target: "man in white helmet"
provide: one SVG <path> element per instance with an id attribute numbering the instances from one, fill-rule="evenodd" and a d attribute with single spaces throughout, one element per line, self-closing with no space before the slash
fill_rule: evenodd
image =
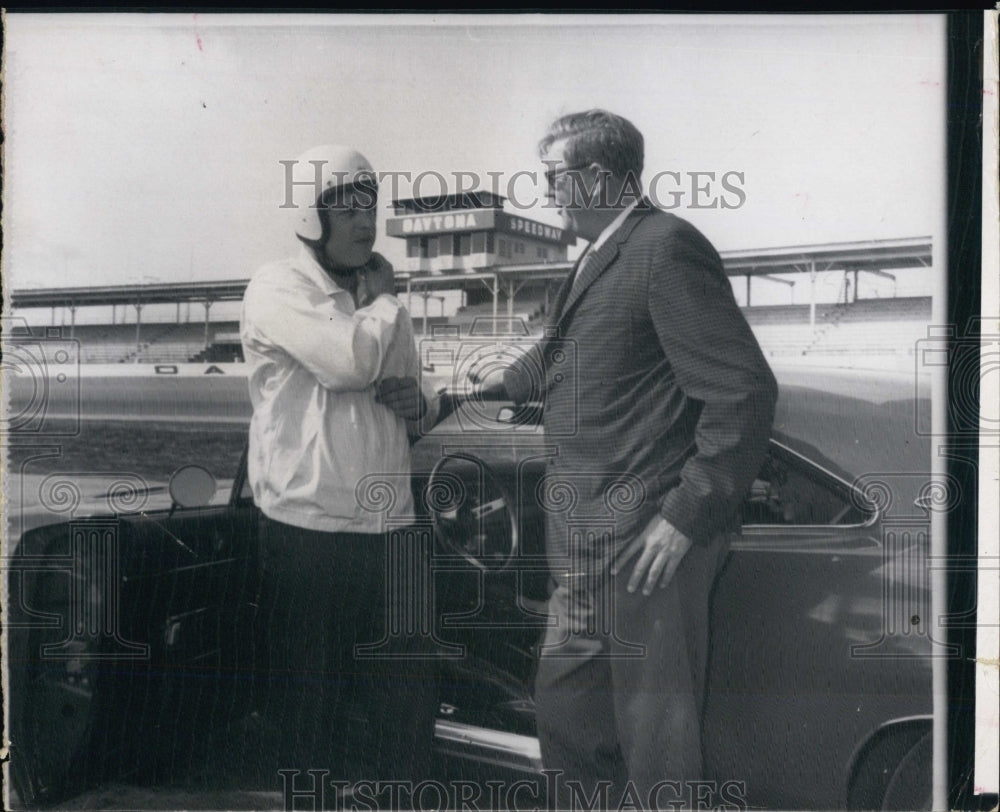
<path id="1" fill-rule="evenodd" d="M 294 162 L 284 161 L 284 205 L 299 242 L 298 255 L 263 267 L 251 278 L 242 304 L 241 331 L 252 405 L 247 473 L 262 520 L 266 598 L 261 617 L 269 649 L 273 704 L 263 713 L 280 721 L 287 738 L 279 767 L 328 770 L 361 778 L 421 778 L 418 757 L 430 753 L 437 700 L 430 659 L 356 659 L 354 646 L 378 642 L 385 635 L 387 541 L 384 515 L 364 510 L 355 493 L 364 477 L 384 475 L 395 484 L 393 518 L 411 515 L 410 441 L 432 425 L 438 410 L 437 398 L 418 387 L 419 369 L 410 316 L 396 298 L 392 266 L 375 252 L 377 182 L 369 162 L 356 150 L 334 145 L 311 149 Z M 349 725 L 351 717 L 365 723 Z"/>

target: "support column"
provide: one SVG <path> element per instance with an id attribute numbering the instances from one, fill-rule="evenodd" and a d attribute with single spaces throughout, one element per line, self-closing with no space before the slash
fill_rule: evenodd
<path id="1" fill-rule="evenodd" d="M 111 324 L 113 326 L 115 326 L 116 322 L 116 305 L 112 303 Z"/>
<path id="2" fill-rule="evenodd" d="M 856 268 L 853 273 L 854 282 L 853 301 L 856 303 L 858 299 L 858 286 L 859 272 Z"/>
<path id="3" fill-rule="evenodd" d="M 751 274 L 748 273 L 746 276 L 746 307 L 749 307 L 751 304 Z"/>
<path id="4" fill-rule="evenodd" d="M 203 349 L 207 350 L 209 346 L 209 324 L 210 310 L 212 305 L 212 301 L 206 300 L 203 304 L 205 311 L 204 332 Z"/>
<path id="5" fill-rule="evenodd" d="M 512 332 L 512 326 L 514 311 L 515 281 L 512 277 L 509 281 L 508 285 L 507 318 L 508 316 L 507 328 L 508 332 Z"/>
<path id="6" fill-rule="evenodd" d="M 812 330 L 813 337 L 815 337 L 815 323 L 816 301 L 816 278 L 817 274 L 815 264 L 815 260 L 810 260 L 809 265 L 810 289 L 810 326 Z"/>
<path id="7" fill-rule="evenodd" d="M 492 278 L 492 317 L 491 334 L 496 336 L 496 326 L 498 307 L 498 292 L 499 286 L 498 277 L 495 273 Z"/>
<path id="8" fill-rule="evenodd" d="M 177 300 L 176 305 L 176 318 L 175 320 L 178 325 L 181 323 L 181 302 Z"/>
<path id="9" fill-rule="evenodd" d="M 51 326 L 56 326 L 56 307 L 53 305 L 51 309 Z"/>
<path id="10" fill-rule="evenodd" d="M 408 277 L 406 281 L 407 310 L 412 318 L 412 286 L 411 284 L 412 280 Z"/>
<path id="11" fill-rule="evenodd" d="M 138 353 L 140 352 L 141 330 L 141 313 L 143 306 L 141 303 L 136 303 L 134 306 L 136 310 L 136 330 L 135 334 L 136 348 L 136 357 L 133 361 L 138 364 Z"/>
<path id="12" fill-rule="evenodd" d="M 76 304 L 71 302 L 70 307 L 71 316 L 70 333 L 70 339 L 75 338 L 75 316 L 77 308 Z"/>
<path id="13" fill-rule="evenodd" d="M 423 303 L 422 326 L 422 334 L 426 337 L 428 330 L 428 317 L 427 313 L 428 309 L 428 304 L 429 292 L 424 288 L 423 295 Z"/>

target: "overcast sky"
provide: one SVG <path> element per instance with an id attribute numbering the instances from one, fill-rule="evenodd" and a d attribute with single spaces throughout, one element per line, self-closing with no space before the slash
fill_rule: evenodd
<path id="1" fill-rule="evenodd" d="M 553 117 L 580 109 L 604 106 L 631 119 L 646 136 L 646 185 L 657 172 L 742 172 L 745 202 L 736 209 L 693 209 L 690 187 L 675 212 L 697 224 L 721 250 L 929 235 L 940 240 L 944 185 L 945 25 L 933 16 L 494 18 L 7 15 L 6 22 L 4 269 L 8 288 L 247 278 L 261 263 L 287 255 L 295 246 L 279 207 L 284 197 L 282 165 L 316 143 L 355 144 L 382 172 L 442 172 L 500 173 L 504 184 L 519 170 L 541 171 L 535 144 Z M 398 260 L 404 245 L 380 228 L 379 250 Z M 538 190 L 526 181 L 516 186 L 520 201 Z"/>

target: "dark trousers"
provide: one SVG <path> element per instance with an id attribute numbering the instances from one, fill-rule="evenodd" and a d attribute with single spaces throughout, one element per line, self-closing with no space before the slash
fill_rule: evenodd
<path id="1" fill-rule="evenodd" d="M 559 797 L 549 802 L 558 809 L 580 804 L 607 790 L 607 796 L 597 805 L 615 809 L 627 802 L 643 807 L 678 808 L 678 804 L 690 805 L 689 791 L 702 776 L 701 723 L 709 641 L 709 599 L 712 585 L 728 550 L 728 540 L 722 536 L 706 546 L 692 545 L 666 589 L 657 587 L 649 597 L 625 589 L 636 559 L 625 565 L 618 577 L 607 576 L 593 605 L 604 607 L 593 629 L 571 629 L 572 599 L 566 586 L 557 587 L 549 602 L 553 624 L 547 630 L 536 680 L 539 737 L 544 768 L 561 771 Z"/>
<path id="2" fill-rule="evenodd" d="M 291 526 L 262 517 L 264 575 L 261 614 L 266 651 L 264 713 L 281 721 L 276 753 L 283 769 L 329 769 L 331 780 L 422 780 L 428 776 L 438 701 L 437 673 L 429 636 L 416 629 L 401 610 L 400 595 L 389 594 L 388 583 L 405 590 L 406 578 L 389 578 L 389 567 L 406 561 L 412 578 L 426 565 L 420 543 L 404 531 L 394 531 L 390 556 L 390 536 L 318 532 Z"/>

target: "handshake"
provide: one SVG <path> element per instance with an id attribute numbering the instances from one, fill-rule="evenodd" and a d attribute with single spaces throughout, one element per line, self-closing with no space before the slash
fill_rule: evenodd
<path id="1" fill-rule="evenodd" d="M 509 395 L 503 381 L 495 375 L 490 376 L 489 380 L 484 379 L 474 370 L 468 374 L 467 379 L 472 385 L 472 391 L 467 395 L 468 399 L 480 401 L 507 401 L 512 399 Z"/>
<path id="2" fill-rule="evenodd" d="M 421 421 L 427 412 L 428 404 L 416 379 L 411 376 L 387 375 L 375 383 L 375 400 L 388 408 L 406 421 Z M 439 410 L 435 423 L 439 422 L 449 416 L 464 402 L 507 401 L 511 399 L 501 381 L 494 379 L 487 381 L 482 379 L 473 371 L 467 378 L 472 385 L 469 390 L 463 392 L 442 390 L 439 394 L 440 399 Z"/>

